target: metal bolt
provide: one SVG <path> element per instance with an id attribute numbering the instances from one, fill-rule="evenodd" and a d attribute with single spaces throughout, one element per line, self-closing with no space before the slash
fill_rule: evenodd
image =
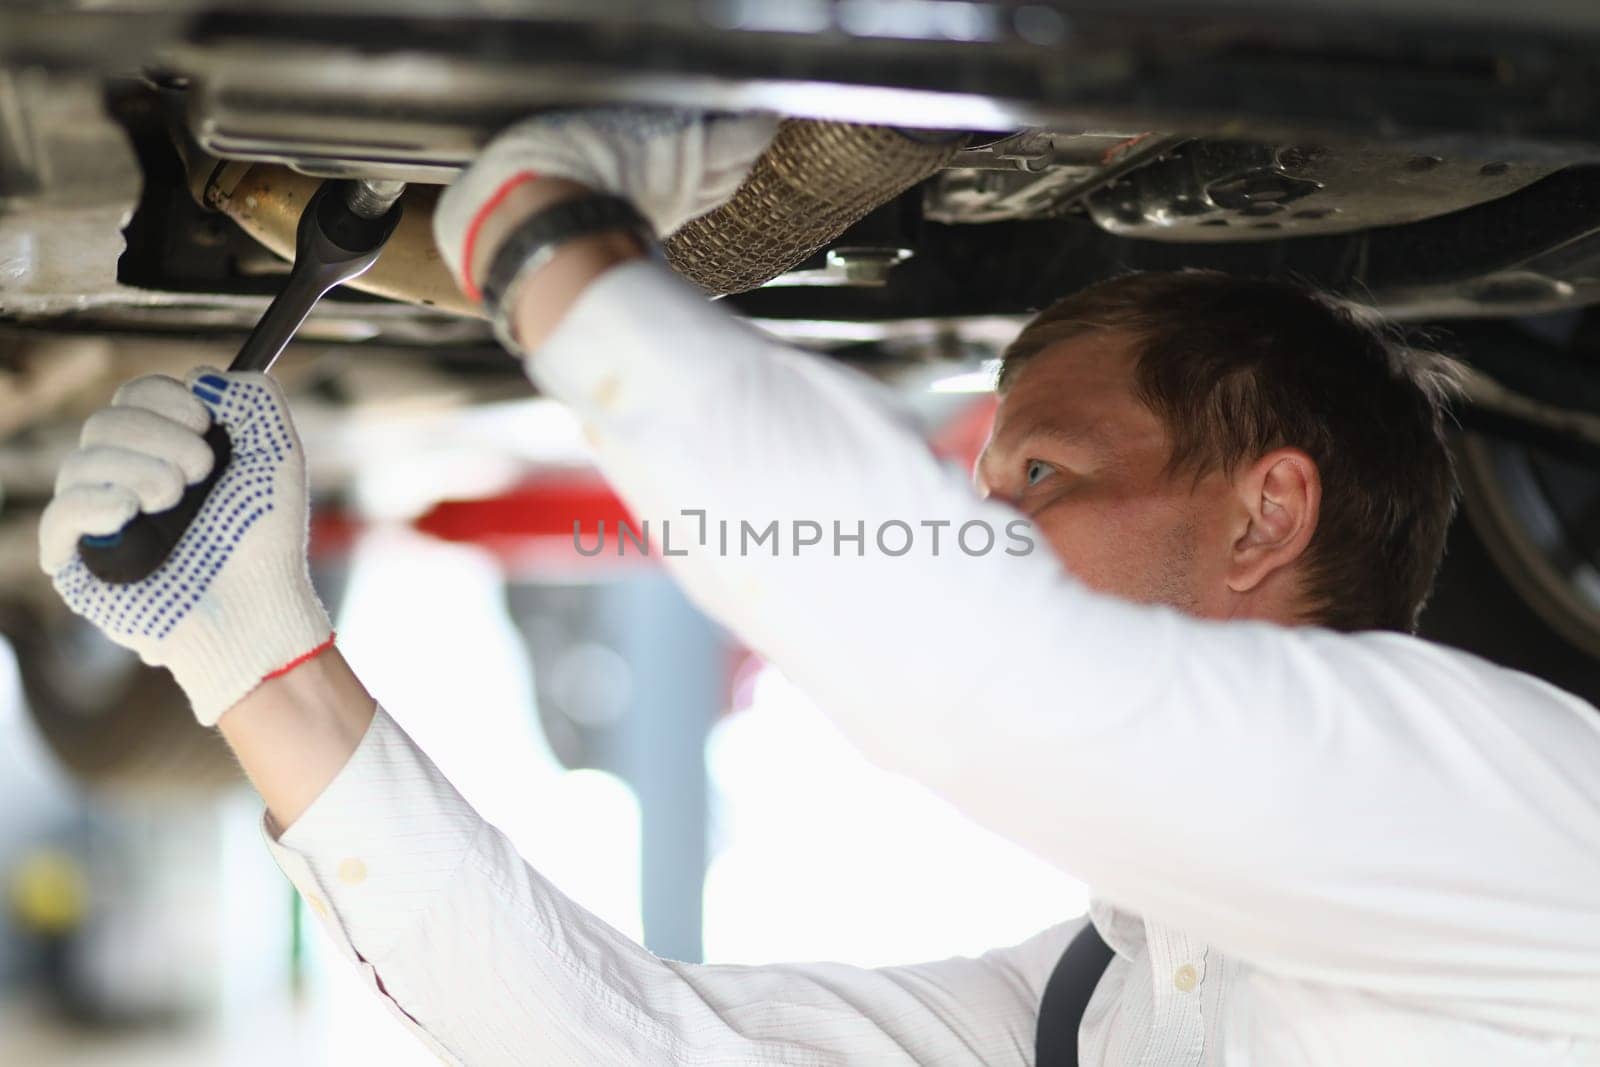
<path id="1" fill-rule="evenodd" d="M 346 196 L 346 204 L 353 213 L 364 219 L 376 219 L 385 215 L 404 191 L 406 183 L 398 180 L 378 179 L 361 179 L 353 184 Z"/>
<path id="2" fill-rule="evenodd" d="M 903 248 L 844 247 L 829 250 L 825 258 L 827 267 L 842 272 L 846 285 L 879 286 L 886 284 L 891 268 L 911 257 L 912 249 Z"/>

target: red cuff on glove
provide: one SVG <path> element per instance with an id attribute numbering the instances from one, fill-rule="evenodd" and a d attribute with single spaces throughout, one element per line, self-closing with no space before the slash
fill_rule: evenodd
<path id="1" fill-rule="evenodd" d="M 472 275 L 473 256 L 478 235 L 484 223 L 516 188 L 538 177 L 533 171 L 523 171 L 506 180 L 496 190 L 479 208 L 471 220 L 466 230 L 461 264 L 463 292 L 472 301 L 481 301 L 482 295 Z"/>
<path id="2" fill-rule="evenodd" d="M 313 659 L 334 646 L 335 642 L 335 635 L 331 633 L 327 639 L 319 645 L 278 668 L 263 676 L 260 681 L 264 682 L 287 674 L 299 666 Z"/>

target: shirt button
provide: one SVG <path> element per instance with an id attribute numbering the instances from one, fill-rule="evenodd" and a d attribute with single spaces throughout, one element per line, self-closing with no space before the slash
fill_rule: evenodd
<path id="1" fill-rule="evenodd" d="M 352 857 L 344 859 L 340 864 L 338 870 L 338 876 L 343 883 L 350 886 L 355 886 L 361 884 L 367 876 L 367 868 L 363 861 L 357 858 Z"/>
<path id="2" fill-rule="evenodd" d="M 1198 975 L 1195 967 L 1189 964 L 1185 964 L 1177 968 L 1174 974 L 1174 985 L 1179 991 L 1187 993 L 1193 990 L 1198 983 Z"/>
<path id="3" fill-rule="evenodd" d="M 593 391 L 592 396 L 597 405 L 604 411 L 609 411 L 615 408 L 620 397 L 621 387 L 620 378 L 614 374 L 609 374 L 598 382 Z"/>

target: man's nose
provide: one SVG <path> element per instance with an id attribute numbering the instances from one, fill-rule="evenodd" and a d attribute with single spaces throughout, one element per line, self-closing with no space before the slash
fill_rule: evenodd
<path id="1" fill-rule="evenodd" d="M 998 490 L 992 487 L 980 476 L 974 476 L 974 488 L 981 499 L 990 500 L 1016 508 L 1018 505 L 1018 499 L 1016 495 Z"/>
<path id="2" fill-rule="evenodd" d="M 983 459 L 980 455 L 979 461 L 973 465 L 971 476 L 971 480 L 974 490 L 981 499 L 1000 499 L 989 484 L 983 473 Z"/>

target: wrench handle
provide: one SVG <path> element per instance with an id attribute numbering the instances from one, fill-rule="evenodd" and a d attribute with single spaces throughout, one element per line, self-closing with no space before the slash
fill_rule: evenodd
<path id="1" fill-rule="evenodd" d="M 298 224 L 295 261 L 285 284 L 230 364 L 229 371 L 268 371 L 322 296 L 342 283 L 362 274 L 375 262 L 402 215 L 402 207 L 392 196 L 384 213 L 374 218 L 359 214 L 350 207 L 347 183 L 327 182 L 310 199 Z M 159 513 L 139 513 L 114 535 L 80 537 L 77 547 L 87 569 L 98 578 L 117 585 L 141 581 L 156 571 L 173 552 L 232 458 L 232 443 L 226 429 L 215 421 L 204 436 L 214 455 L 213 467 L 206 479 L 187 488 L 177 505 Z"/>
<path id="2" fill-rule="evenodd" d="M 78 548 L 87 569 L 98 578 L 108 582 L 122 584 L 140 581 L 154 573 L 170 555 L 224 473 L 232 456 L 232 443 L 226 430 L 220 423 L 214 422 L 203 438 L 213 452 L 213 465 L 205 479 L 187 487 L 177 505 L 159 512 L 138 514 L 115 533 L 102 537 L 86 536 L 80 538 Z"/>
<path id="3" fill-rule="evenodd" d="M 324 270 L 293 270 L 287 279 L 284 287 L 273 300 L 228 367 L 229 371 L 268 371 L 323 295 L 344 280 L 332 272 Z"/>
<path id="4" fill-rule="evenodd" d="M 232 456 L 232 443 L 226 429 L 215 420 L 204 436 L 213 453 L 213 466 L 205 479 L 187 487 L 176 506 L 157 513 L 138 513 L 116 533 L 103 537 L 82 536 L 77 547 L 87 569 L 99 579 L 115 584 L 140 582 L 155 572 L 172 553 L 225 470 Z M 293 271 L 284 289 L 278 294 L 229 367 L 229 371 L 268 370 L 329 285 L 315 273 Z"/>

